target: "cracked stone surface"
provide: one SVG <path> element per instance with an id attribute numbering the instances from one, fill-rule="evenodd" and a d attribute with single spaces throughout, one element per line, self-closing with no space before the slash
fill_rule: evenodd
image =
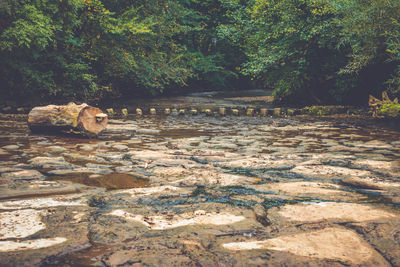
<path id="1" fill-rule="evenodd" d="M 254 241 L 223 244 L 223 247 L 230 250 L 245 250 L 264 249 L 289 252 L 296 255 L 313 258 L 330 259 L 342 262 L 346 264 L 362 265 L 365 264 L 372 264 L 376 266 L 390 266 L 381 255 L 380 255 L 366 242 L 362 238 L 352 231 L 339 228 L 324 228 L 326 229 L 304 233 L 284 236 L 261 241 Z"/>
<path id="2" fill-rule="evenodd" d="M 298 266 L 400 266 L 400 138 L 400 130 L 369 119 L 346 116 L 317 118 L 307 117 L 282 118 L 190 115 L 181 116 L 129 116 L 124 119 L 115 118 L 110 120 L 108 129 L 97 139 L 81 139 L 74 137 L 30 134 L 25 122 L 26 117 L 0 117 L 0 261 L 2 266 Z"/>

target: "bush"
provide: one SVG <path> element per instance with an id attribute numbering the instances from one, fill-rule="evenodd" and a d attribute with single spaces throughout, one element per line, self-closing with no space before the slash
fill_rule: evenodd
<path id="1" fill-rule="evenodd" d="M 383 104 L 379 109 L 378 114 L 386 118 L 400 118 L 400 104 L 396 103 L 386 103 L 388 104 Z"/>

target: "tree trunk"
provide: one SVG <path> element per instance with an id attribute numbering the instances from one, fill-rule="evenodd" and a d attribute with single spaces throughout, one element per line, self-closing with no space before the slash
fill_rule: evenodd
<path id="1" fill-rule="evenodd" d="M 99 109 L 85 104 L 77 105 L 72 102 L 67 105 L 59 106 L 55 105 L 51 105 L 33 108 L 28 115 L 28 125 L 31 131 L 42 132 L 52 132 L 71 133 L 89 136 L 97 135 L 107 127 L 108 117 Z"/>

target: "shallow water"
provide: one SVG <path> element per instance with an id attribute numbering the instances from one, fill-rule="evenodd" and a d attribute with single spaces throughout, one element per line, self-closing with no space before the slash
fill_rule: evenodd
<path id="1" fill-rule="evenodd" d="M 167 266 L 171 265 L 208 266 L 245 266 L 258 265 L 289 266 L 400 265 L 400 210 L 400 131 L 369 119 L 344 116 L 319 118 L 301 117 L 284 118 L 189 115 L 179 116 L 156 116 L 113 118 L 107 130 L 97 139 L 81 139 L 74 137 L 30 134 L 23 116 L 2 116 L 0 130 L 0 194 L 7 197 L 0 201 L 0 222 L 14 237 L 4 238 L 0 229 L 0 259 L 7 266 L 35 265 L 48 266 Z M 12 225 L 14 213 L 9 211 L 34 209 L 40 221 Z M 9 242 L 32 242 L 36 240 L 43 242 L 42 248 L 12 247 Z M 23 238 L 18 237 L 19 233 L 33 225 L 41 225 L 41 229 Z M 55 245 L 44 242 L 53 237 L 62 237 L 68 240 Z M 340 251 L 347 244 L 354 245 L 360 249 Z"/>

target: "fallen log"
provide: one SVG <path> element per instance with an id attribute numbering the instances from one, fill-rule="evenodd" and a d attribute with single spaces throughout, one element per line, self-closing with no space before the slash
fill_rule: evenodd
<path id="1" fill-rule="evenodd" d="M 28 125 L 32 132 L 51 132 L 70 133 L 88 136 L 98 135 L 101 132 L 107 128 L 108 116 L 99 109 L 85 104 L 77 105 L 72 102 L 62 106 L 52 105 L 37 107 L 33 108 L 28 115 Z"/>

